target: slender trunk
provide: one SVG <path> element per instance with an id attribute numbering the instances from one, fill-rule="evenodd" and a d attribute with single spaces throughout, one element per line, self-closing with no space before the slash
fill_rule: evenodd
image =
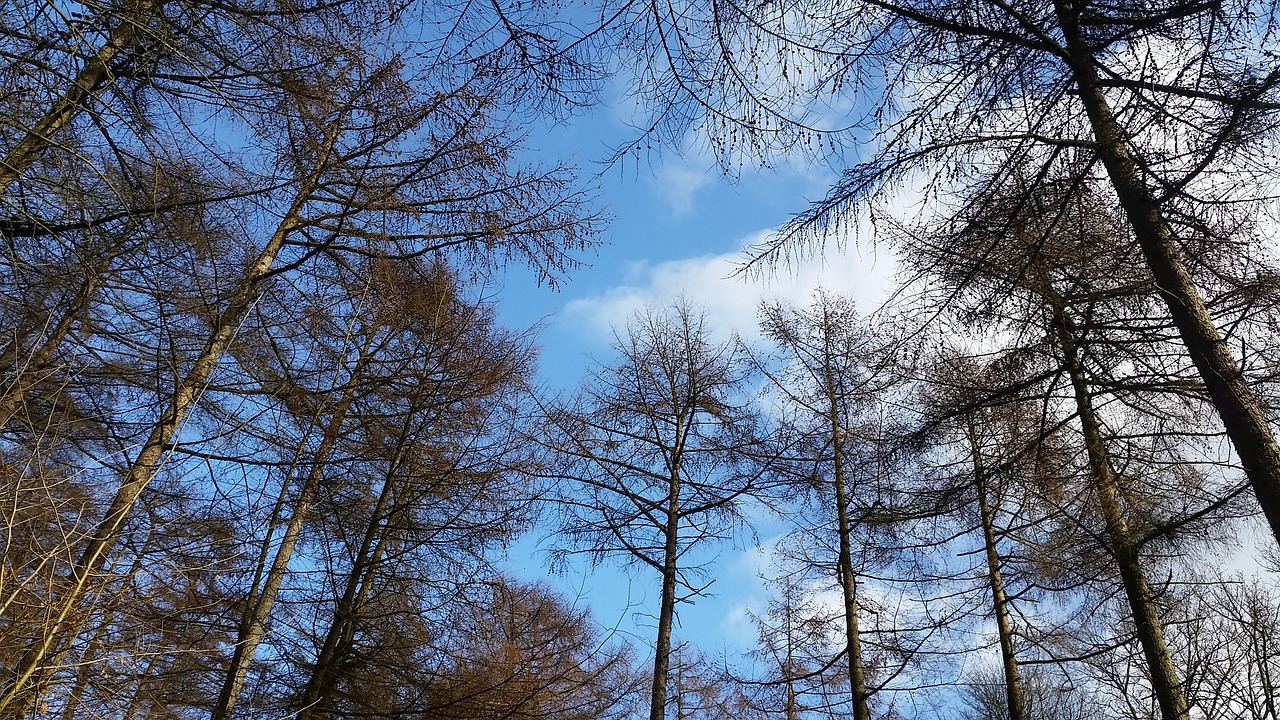
<path id="1" fill-rule="evenodd" d="M 786 691 L 785 720 L 798 720 L 799 714 L 795 684 L 795 667 L 794 654 L 795 640 L 793 636 L 793 612 L 789 596 L 785 608 L 786 653 L 785 666 L 783 671 L 786 684 Z"/>
<path id="2" fill-rule="evenodd" d="M 384 481 L 346 582 L 343 594 L 336 603 L 333 620 L 329 627 L 304 691 L 304 703 L 295 720 L 306 720 L 328 716 L 338 678 L 333 668 L 346 653 L 354 638 L 356 617 L 371 585 L 371 577 L 381 559 L 387 510 L 395 491 L 395 478 L 408 450 L 408 429 L 412 415 L 406 421 L 394 456 L 384 476 Z"/>
<path id="3" fill-rule="evenodd" d="M 337 122 L 330 129 L 324 148 L 311 175 L 303 181 L 289 209 L 266 244 L 233 291 L 225 308 L 213 324 L 211 333 L 187 375 L 177 387 L 138 455 L 131 465 L 79 558 L 70 570 L 72 585 L 50 617 L 42 638 L 28 647 L 12 672 L 10 680 L 0 693 L 0 718 L 19 717 L 23 711 L 14 709 L 47 669 L 46 662 L 55 658 L 68 639 L 67 632 L 83 599 L 122 531 L 127 518 L 141 494 L 166 460 L 168 447 L 202 392 L 223 353 L 230 344 L 241 321 L 254 301 L 288 235 L 302 223 L 302 211 L 318 183 L 328 155 L 336 141 L 337 127 Z"/>
<path id="4" fill-rule="evenodd" d="M 119 55 L 136 42 L 143 29 L 149 24 L 160 7 L 162 0 L 138 0 L 111 32 L 105 42 L 71 82 L 71 86 L 53 104 L 46 114 L 28 129 L 24 137 L 8 151 L 0 162 L 0 193 L 4 193 L 14 181 L 30 167 L 39 153 L 56 143 L 54 138 L 73 118 L 88 98 L 111 79 L 113 66 Z"/>
<path id="5" fill-rule="evenodd" d="M 363 349 L 343 394 L 333 409 L 333 413 L 325 429 L 287 527 L 260 592 L 254 592 L 239 629 L 236 646 L 217 702 L 211 714 L 212 720 L 227 720 L 231 715 L 258 646 L 265 634 L 266 624 L 319 487 L 326 461 L 338 439 L 347 412 L 354 398 L 357 381 L 366 362 Z"/>
<path id="6" fill-rule="evenodd" d="M 994 525 L 994 514 L 989 505 L 985 469 L 972 420 L 970 419 L 968 429 L 968 439 L 970 446 L 988 574 L 988 580 L 992 595 L 1005 681 L 1009 720 L 1027 720 L 1025 712 L 1026 706 L 1013 639 L 1012 623 L 1009 610 L 1009 601 L 1004 589 Z"/>
<path id="7" fill-rule="evenodd" d="M 1055 0 L 1055 6 L 1067 43 L 1071 66 L 1081 99 L 1093 129 L 1097 149 L 1152 274 L 1190 358 L 1196 366 L 1273 533 L 1280 542 L 1280 448 L 1259 403 L 1219 333 L 1177 249 L 1159 201 L 1143 181 L 1106 97 L 1091 52 L 1080 30 L 1077 13 L 1081 4 Z"/>
<path id="8" fill-rule="evenodd" d="M 852 555 L 852 525 L 849 515 L 849 502 L 843 449 L 844 437 L 834 370 L 831 366 L 831 350 L 828 346 L 824 358 L 824 368 L 833 456 L 833 478 L 837 513 L 838 553 L 838 577 L 842 593 L 845 628 L 846 651 L 850 681 L 850 690 L 854 720 L 870 720 L 868 697 L 862 658 L 857 599 L 856 578 Z"/>
<path id="9" fill-rule="evenodd" d="M 1098 419 L 1094 412 L 1091 396 L 1079 356 L 1076 327 L 1060 306 L 1056 305 L 1055 323 L 1064 363 L 1071 380 L 1089 462 L 1092 483 L 1104 521 L 1109 545 L 1114 556 L 1134 621 L 1136 634 L 1145 656 L 1150 674 L 1152 686 L 1164 720 L 1188 720 L 1189 711 L 1174 664 L 1164 640 L 1162 627 L 1132 534 L 1125 518 L 1117 483 Z"/>
<path id="10" fill-rule="evenodd" d="M 678 470 L 672 472 L 667 503 L 662 572 L 662 590 L 657 633 L 649 720 L 663 720 L 667 697 L 666 688 L 670 664 L 671 641 L 677 585 L 677 569 L 679 517 L 680 508 L 679 501 L 680 483 Z M 680 464 L 674 463 L 676 469 Z"/>

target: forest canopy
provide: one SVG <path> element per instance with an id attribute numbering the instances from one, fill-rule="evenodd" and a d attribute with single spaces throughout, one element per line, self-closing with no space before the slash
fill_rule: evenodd
<path id="1" fill-rule="evenodd" d="M 1276 441 L 1279 5 L 1262 1 L 1054 2 L 902 0 L 640 3 L 203 0 L 10 1 L 0 20 L 0 720 L 28 718 L 830 718 L 1280 720 L 1280 445 Z M 598 166 L 544 162 L 531 128 L 574 123 L 614 97 L 634 116 L 611 161 L 705 145 L 730 178 L 749 165 L 805 167 L 837 178 L 823 198 L 797 207 L 742 258 L 749 278 L 861 241 L 893 248 L 901 273 L 885 306 L 863 308 L 831 289 L 813 288 L 810 303 L 765 302 L 746 340 L 687 297 L 635 312 L 572 389 L 550 387 L 538 373 L 538 328 L 508 327 L 493 289 L 513 277 L 564 289 L 609 237 Z M 769 540 L 768 601 L 745 610 L 758 637 L 745 657 L 705 645 L 680 614 L 716 593 L 726 549 L 762 546 L 754 525 L 785 528 Z M 555 573 L 624 572 L 653 599 L 627 627 L 559 591 Z M 507 555 L 535 535 L 550 546 L 553 568 Z M 904 184 L 921 186 L 919 212 L 904 218 L 887 210 Z"/>

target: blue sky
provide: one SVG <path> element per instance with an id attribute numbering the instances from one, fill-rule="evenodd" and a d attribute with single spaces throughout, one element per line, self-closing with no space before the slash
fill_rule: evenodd
<path id="1" fill-rule="evenodd" d="M 682 294 L 707 309 L 712 326 L 752 338 L 757 308 L 761 300 L 784 299 L 807 305 L 816 287 L 847 293 L 858 299 L 860 312 L 870 312 L 883 298 L 894 263 L 890 254 L 857 247 L 835 250 L 771 277 L 751 281 L 729 277 L 744 257 L 743 248 L 758 241 L 811 200 L 823 196 L 834 176 L 829 170 L 798 166 L 743 171 L 737 179 L 728 179 L 692 136 L 682 150 L 631 156 L 625 164 L 605 168 L 599 161 L 630 136 L 624 111 L 607 104 L 569 122 L 534 129 L 528 142 L 530 160 L 547 166 L 562 161 L 579 167 L 584 177 L 597 177 L 600 204 L 612 220 L 604 227 L 603 244 L 557 291 L 537 287 L 528 271 L 510 267 L 498 295 L 502 317 L 517 329 L 540 323 L 541 381 L 550 392 L 572 392 L 592 359 L 609 363 L 613 327 L 622 327 L 631 314 L 647 305 L 662 305 Z M 747 651 L 756 634 L 744 611 L 762 611 L 767 598 L 760 576 L 769 570 L 768 550 L 783 527 L 760 509 L 755 537 L 720 549 L 712 574 L 718 578 L 708 597 L 680 607 L 677 635 L 713 655 Z M 544 572 L 546 557 L 532 537 L 512 549 L 509 565 L 528 578 L 545 578 L 563 592 L 591 606 L 599 624 L 634 634 L 641 649 L 652 642 L 658 578 L 642 567 L 629 575 L 610 565 L 549 576 Z"/>
<path id="2" fill-rule="evenodd" d="M 805 304 L 817 286 L 854 295 L 867 312 L 882 297 L 893 263 L 890 254 L 849 247 L 843 252 L 831 251 L 791 271 L 752 281 L 729 277 L 744 258 L 743 248 L 761 238 L 827 190 L 835 175 L 827 169 L 792 165 L 776 169 L 745 169 L 736 180 L 728 179 L 693 138 L 681 149 L 629 157 L 625 164 L 606 167 L 601 162 L 614 146 L 632 136 L 623 112 L 605 104 L 591 113 L 532 132 L 528 144 L 530 161 L 548 165 L 562 161 L 580 168 L 585 179 L 595 178 L 600 187 L 599 204 L 610 218 L 602 235 L 604 245 L 583 257 L 584 263 L 558 291 L 536 287 L 529 273 L 513 267 L 508 270 L 500 295 L 503 318 L 517 328 L 541 322 L 542 370 L 545 381 L 564 388 L 576 384 L 586 352 L 600 356 L 607 349 L 611 326 L 619 326 L 645 304 L 669 302 L 682 293 L 707 308 L 716 324 L 749 334 L 754 324 L 756 306 L 763 299 L 782 298 Z"/>

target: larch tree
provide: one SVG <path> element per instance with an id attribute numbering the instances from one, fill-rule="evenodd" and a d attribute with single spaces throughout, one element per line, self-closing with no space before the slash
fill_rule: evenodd
<path id="1" fill-rule="evenodd" d="M 855 720 L 870 720 L 870 699 L 877 690 L 867 679 L 859 590 L 859 574 L 874 557 L 874 515 L 885 505 L 892 478 L 885 477 L 878 401 L 893 383 L 893 374 L 878 367 L 874 336 L 857 315 L 850 300 L 819 291 L 811 307 L 802 309 L 783 305 L 765 306 L 760 314 L 763 332 L 775 345 L 781 369 L 762 368 L 779 399 L 784 415 L 780 432 L 799 497 L 811 493 L 817 505 L 799 508 L 805 533 L 824 533 L 835 538 L 834 558 L 808 557 L 810 564 L 833 570 L 842 601 L 842 653 L 848 674 L 849 707 Z M 817 521 L 814 510 L 826 516 Z"/>
<path id="2" fill-rule="evenodd" d="M 756 444 L 757 420 L 744 393 L 750 374 L 736 340 L 715 342 L 702 314 L 685 302 L 665 310 L 647 310 L 634 316 L 616 343 L 617 361 L 593 370 L 578 399 L 566 406 L 548 409 L 547 435 L 539 440 L 554 452 L 548 475 L 564 480 L 565 551 L 587 553 L 596 559 L 613 558 L 653 570 L 658 575 L 660 586 L 649 719 L 662 720 L 667 715 L 674 629 L 678 604 L 699 597 L 713 582 L 700 579 L 707 552 L 741 526 L 740 506 L 758 486 L 763 468 L 748 463 Z"/>
<path id="3" fill-rule="evenodd" d="M 1097 717 L 1100 710 L 1095 700 L 1078 688 L 1068 685 L 1050 669 L 1042 666 L 1033 666 L 1024 670 L 1023 692 L 1025 716 L 1042 720 L 1085 720 L 1091 717 Z M 960 715 L 970 720 L 1010 720 L 1004 674 L 983 668 L 970 676 L 964 689 L 965 708 Z"/>
<path id="4" fill-rule="evenodd" d="M 345 431 L 342 485 L 326 493 L 318 509 L 313 552 L 325 569 L 318 579 L 314 636 L 303 640 L 293 711 L 302 719 L 370 712 L 393 714 L 411 711 L 424 689 L 415 687 L 418 659 L 429 647 L 434 623 L 445 621 L 433 609 L 448 606 L 452 597 L 468 595 L 469 578 L 487 577 L 486 552 L 525 528 L 528 502 L 518 483 L 527 461 L 513 425 L 532 365 L 532 352 L 522 338 L 497 324 L 494 308 L 458 294 L 452 273 L 442 272 L 431 287 L 419 276 L 406 274 L 383 293 L 391 294 L 401 313 L 385 352 L 374 362 L 367 395 L 354 401 L 352 426 Z"/>
<path id="5" fill-rule="evenodd" d="M 998 342 L 1023 342 L 1021 349 L 1005 353 L 1026 357 L 1033 377 L 1013 384 L 1026 390 L 1048 379 L 1064 388 L 1060 400 L 1041 401 L 1051 425 L 1060 412 L 1069 417 L 1088 462 L 1079 471 L 1086 505 L 1067 516 L 1077 518 L 1064 532 L 1079 537 L 1074 563 L 1090 556 L 1089 542 L 1098 542 L 1118 578 L 1161 715 L 1168 719 L 1188 717 L 1188 706 L 1162 621 L 1158 587 L 1148 578 L 1155 546 L 1216 512 L 1233 493 L 1231 485 L 1215 486 L 1183 458 L 1177 439 L 1187 434 L 1191 421 L 1177 417 L 1195 406 L 1195 393 L 1168 379 L 1177 372 L 1177 359 L 1162 351 L 1170 320 L 1152 305 L 1148 276 L 1126 260 L 1137 252 L 1119 220 L 1079 178 L 1058 184 L 1052 193 L 1045 182 L 1029 190 L 1016 181 L 998 180 L 989 192 L 1005 201 L 942 232 L 915 240 L 914 254 L 936 273 L 940 293 L 974 324 L 1003 336 Z M 1159 367 L 1153 384 L 1144 385 L 1140 379 L 1150 367 Z M 1005 390 L 987 397 L 1007 402 L 1018 394 Z M 1148 436 L 1137 432 L 1150 421 L 1159 429 Z M 1102 518 L 1101 527 L 1091 528 L 1090 514 Z"/>
<path id="6" fill-rule="evenodd" d="M 1179 604 L 1180 621 L 1172 630 L 1181 651 L 1189 702 L 1207 717 L 1227 717 L 1251 720 L 1275 720 L 1280 717 L 1280 605 L 1275 584 L 1256 576 L 1215 577 L 1218 568 L 1209 567 L 1209 572 L 1200 573 L 1202 585 L 1194 588 Z"/>
<path id="7" fill-rule="evenodd" d="M 931 439 L 937 447 L 925 488 L 914 501 L 926 507 L 925 513 L 958 516 L 959 531 L 979 533 L 982 570 L 972 572 L 983 579 L 1000 653 L 1001 716 L 1013 720 L 1029 719 L 1018 654 L 1021 639 L 1016 624 L 1018 615 L 1014 606 L 1019 599 L 1034 600 L 1033 587 L 1019 586 L 1012 558 L 1035 549 L 1014 550 L 1009 544 L 1033 538 L 1037 522 L 1034 492 L 1020 492 L 1018 481 L 1046 473 L 1040 466 L 1048 440 L 1038 408 L 1016 397 L 1002 397 L 996 407 L 969 407 L 957 417 L 934 428 Z M 967 405 L 976 394 L 997 395 L 989 379 L 1000 376 L 998 360 L 985 367 L 972 358 L 957 355 L 938 358 L 927 376 L 924 419 L 927 425 L 932 414 L 951 415 L 956 405 Z M 984 689 L 980 696 L 984 705 L 991 705 L 992 693 Z"/>
<path id="8" fill-rule="evenodd" d="M 597 635 L 589 612 L 576 608 L 544 586 L 524 584 L 498 576 L 467 603 L 460 603 L 449 616 L 451 631 L 437 644 L 438 662 L 431 667 L 424 711 L 441 720 L 535 720 L 541 718 L 565 718 L 569 720 L 596 720 L 631 717 L 642 703 L 644 679 L 636 670 L 630 648 L 611 643 Z"/>
<path id="9" fill-rule="evenodd" d="M 847 668 L 840 662 L 843 610 L 821 600 L 814 590 L 826 589 L 805 586 L 806 581 L 787 574 L 771 582 L 773 594 L 763 614 L 750 613 L 758 632 L 757 646 L 749 653 L 749 666 L 735 673 L 734 680 L 738 687 L 738 703 L 741 707 L 734 717 L 781 718 L 785 720 L 846 716 L 851 703 Z"/>

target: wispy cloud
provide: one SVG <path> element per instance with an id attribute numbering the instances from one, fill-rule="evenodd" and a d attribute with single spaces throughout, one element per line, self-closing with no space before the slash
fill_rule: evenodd
<path id="1" fill-rule="evenodd" d="M 718 179 L 715 168 L 711 167 L 700 169 L 695 161 L 689 160 L 675 155 L 658 169 L 655 179 L 655 191 L 669 212 L 678 219 L 692 215 L 695 208 L 695 197 L 701 189 L 710 185 Z"/>

